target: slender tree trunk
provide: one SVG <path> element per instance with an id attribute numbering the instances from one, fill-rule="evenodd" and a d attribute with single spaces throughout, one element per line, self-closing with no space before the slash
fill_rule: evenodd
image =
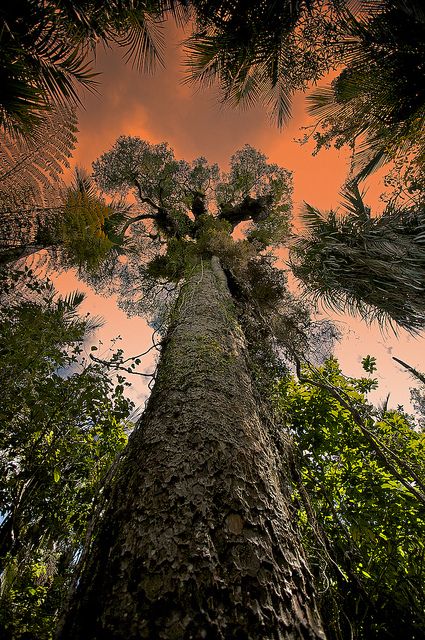
<path id="1" fill-rule="evenodd" d="M 25 257 L 28 257 L 44 249 L 49 249 L 52 245 L 47 246 L 41 245 L 21 245 L 21 246 L 6 248 L 0 247 L 0 265 L 3 265 L 15 262 Z"/>
<path id="2" fill-rule="evenodd" d="M 88 559 L 59 635 L 60 640 L 148 639 L 321 639 L 325 638 L 316 608 L 311 578 L 293 522 L 288 489 L 282 481 L 281 459 L 260 417 L 261 411 L 253 389 L 245 340 L 236 318 L 225 276 L 216 259 L 189 279 L 179 298 L 159 366 L 156 384 L 141 422 L 132 437 L 112 483 L 110 496 L 88 555 Z"/>

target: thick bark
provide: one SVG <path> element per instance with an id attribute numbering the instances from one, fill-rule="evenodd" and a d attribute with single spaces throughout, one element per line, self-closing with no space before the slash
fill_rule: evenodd
<path id="1" fill-rule="evenodd" d="M 159 367 L 158 377 L 147 408 L 114 477 L 109 499 L 59 637 L 63 640 L 142 639 L 244 639 L 324 639 L 315 603 L 311 578 L 293 523 L 288 490 L 282 483 L 281 459 L 263 422 L 253 388 L 245 341 L 235 316 L 231 295 L 217 260 L 213 259 L 212 266 L 206 266 L 189 279 L 178 301 Z"/>

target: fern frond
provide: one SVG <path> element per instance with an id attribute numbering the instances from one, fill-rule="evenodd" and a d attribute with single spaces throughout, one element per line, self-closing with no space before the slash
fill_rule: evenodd
<path id="1" fill-rule="evenodd" d="M 296 277 L 300 279 L 307 294 L 316 304 L 320 302 L 334 311 L 357 313 L 367 322 L 376 321 L 384 325 L 402 326 L 413 334 L 425 326 L 425 248 L 417 239 L 421 236 L 422 220 L 420 212 L 397 208 L 392 204 L 388 205 L 383 215 L 377 218 L 371 217 L 369 209 L 364 203 L 358 185 L 355 183 L 347 186 L 343 193 L 344 214 L 339 216 L 332 211 L 325 217 L 313 207 L 307 205 L 302 215 L 306 226 L 306 233 L 297 240 L 291 248 L 290 265 Z"/>

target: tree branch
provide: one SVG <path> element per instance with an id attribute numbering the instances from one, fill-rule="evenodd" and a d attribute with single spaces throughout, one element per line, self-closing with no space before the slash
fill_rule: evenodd
<path id="1" fill-rule="evenodd" d="M 393 361 L 394 360 L 409 371 L 410 373 L 424 384 L 425 384 L 425 375 L 406 363 L 396 357 L 392 357 Z"/>
<path id="2" fill-rule="evenodd" d="M 250 219 L 256 222 L 267 219 L 269 215 L 273 199 L 273 195 L 269 194 L 257 198 L 253 198 L 249 195 L 244 198 L 241 203 L 233 206 L 225 205 L 221 205 L 221 209 L 218 218 L 228 221 L 234 229 L 239 223 Z"/>
<path id="3" fill-rule="evenodd" d="M 138 191 L 139 200 L 143 203 L 149 204 L 154 209 L 159 212 L 161 208 L 160 206 L 155 203 L 152 199 L 148 197 L 143 195 L 143 192 L 140 184 L 138 180 L 134 178 L 134 184 L 136 187 Z"/>
<path id="4" fill-rule="evenodd" d="M 93 361 L 97 363 L 101 364 L 111 369 L 118 370 L 122 370 L 128 373 L 145 377 L 153 378 L 155 376 L 155 372 L 147 374 L 139 372 L 134 371 L 129 367 L 125 367 L 121 366 L 117 363 L 116 363 L 98 358 L 92 354 L 89 354 L 89 358 Z"/>
<path id="5" fill-rule="evenodd" d="M 141 221 L 139 220 L 151 219 L 155 220 L 157 216 L 155 215 L 157 214 L 141 214 L 139 215 L 134 217 L 127 221 L 121 231 L 121 234 L 124 236 L 129 227 L 136 222 Z"/>

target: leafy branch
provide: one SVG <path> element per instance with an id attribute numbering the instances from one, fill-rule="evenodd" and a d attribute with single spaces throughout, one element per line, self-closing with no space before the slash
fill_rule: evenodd
<path id="1" fill-rule="evenodd" d="M 296 363 L 296 370 L 298 379 L 301 383 L 312 385 L 324 390 L 332 395 L 351 415 L 354 421 L 385 467 L 399 482 L 425 506 L 425 485 L 413 469 L 393 451 L 381 441 L 377 439 L 375 434 L 366 426 L 365 422 L 357 408 L 347 399 L 343 396 L 349 397 L 345 391 L 334 386 L 324 379 L 320 372 L 313 365 L 308 365 L 314 374 L 322 379 L 319 380 L 306 377 L 302 373 L 300 360 L 294 355 Z M 397 469 L 389 458 L 390 456 L 399 466 L 403 470 L 417 483 L 421 490 L 421 492 L 411 485 Z"/>

